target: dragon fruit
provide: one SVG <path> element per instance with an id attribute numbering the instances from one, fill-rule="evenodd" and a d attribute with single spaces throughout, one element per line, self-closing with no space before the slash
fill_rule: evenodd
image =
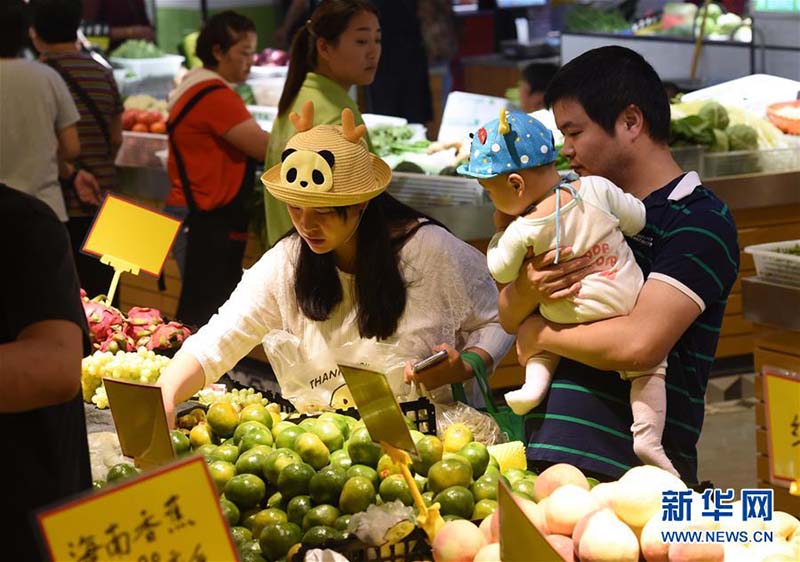
<path id="1" fill-rule="evenodd" d="M 125 333 L 135 341 L 137 347 L 142 346 L 147 344 L 151 335 L 155 329 L 164 323 L 159 310 L 153 308 L 133 307 L 129 311 L 127 317 L 127 323 L 125 326 Z"/>
<path id="2" fill-rule="evenodd" d="M 136 345 L 133 339 L 120 330 L 121 331 L 115 331 L 104 341 L 100 345 L 100 351 L 109 351 L 113 353 L 120 351 L 129 352 L 136 351 Z"/>
<path id="3" fill-rule="evenodd" d="M 108 339 L 116 331 L 122 330 L 124 322 L 124 318 L 121 312 L 115 308 L 107 305 L 100 301 L 98 296 L 96 300 L 87 300 L 83 301 L 83 305 L 90 331 L 90 338 L 92 342 L 96 347 Z"/>
<path id="4" fill-rule="evenodd" d="M 147 344 L 147 349 L 152 350 L 157 349 L 161 350 L 176 349 L 180 347 L 185 339 L 189 337 L 191 333 L 189 329 L 177 322 L 172 321 L 167 324 L 163 324 L 157 327 L 150 337 L 150 341 Z"/>

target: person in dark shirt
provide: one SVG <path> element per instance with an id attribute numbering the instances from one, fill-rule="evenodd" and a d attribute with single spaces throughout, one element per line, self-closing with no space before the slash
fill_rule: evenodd
<path id="1" fill-rule="evenodd" d="M 144 0 L 83 0 L 83 19 L 87 22 L 108 24 L 110 28 L 110 50 L 114 49 L 127 39 L 143 39 L 151 42 L 155 42 L 155 33 L 146 11 Z"/>
<path id="2" fill-rule="evenodd" d="M 602 480 L 616 479 L 639 462 L 632 448 L 631 412 L 626 399 L 631 388 L 613 370 L 647 370 L 668 356 L 666 424 L 662 440 L 665 451 L 686 484 L 697 484 L 697 443 L 703 423 L 705 391 L 716 348 L 727 298 L 739 271 L 739 254 L 736 227 L 728 207 L 702 184 L 696 172 L 683 173 L 669 150 L 670 115 L 667 97 L 657 73 L 640 55 L 621 46 L 593 49 L 564 65 L 552 80 L 544 98 L 565 138 L 562 150 L 576 173 L 606 177 L 644 202 L 647 214 L 645 229 L 628 240 L 646 281 L 631 314 L 589 324 L 567 326 L 550 324 L 537 314 L 526 317 L 525 313 L 546 300 L 579 295 L 581 278 L 591 269 L 593 258 L 583 256 L 552 266 L 555 251 L 531 259 L 517 280 L 503 289 L 499 300 L 500 319 L 505 329 L 518 334 L 518 355 L 522 363 L 541 349 L 563 356 L 546 400 L 528 416 L 528 462 L 534 470 L 560 462 L 569 463 Z"/>
<path id="3" fill-rule="evenodd" d="M 0 425 L 3 429 L 4 447 L 14 457 L 0 464 L 0 480 L 6 484 L 2 502 L 6 521 L 0 528 L 3 560 L 36 561 L 45 559 L 38 547 L 35 513 L 42 508 L 91 488 L 91 478 L 87 434 L 80 385 L 82 357 L 90 351 L 87 327 L 66 229 L 46 203 L 0 183 L 0 262 L 9 265 L 0 279 L 0 386 Z"/>

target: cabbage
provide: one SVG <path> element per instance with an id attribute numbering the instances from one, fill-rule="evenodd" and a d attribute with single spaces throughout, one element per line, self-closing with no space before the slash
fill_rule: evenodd
<path id="1" fill-rule="evenodd" d="M 722 9 L 720 5 L 713 3 L 709 3 L 707 9 L 707 19 L 712 19 L 710 20 L 716 21 L 718 17 L 722 16 Z M 702 18 L 702 9 L 699 9 L 697 13 L 699 18 Z"/>
<path id="2" fill-rule="evenodd" d="M 734 151 L 741 150 L 751 151 L 758 150 L 759 146 L 758 139 L 758 133 L 754 128 L 743 124 L 729 126 L 726 131 L 729 140 L 730 150 Z"/>
<path id="3" fill-rule="evenodd" d="M 730 148 L 729 140 L 728 136 L 726 132 L 718 129 L 713 129 L 714 140 L 708 149 L 710 153 L 711 152 L 728 152 Z"/>
<path id="4" fill-rule="evenodd" d="M 708 123 L 713 129 L 726 129 L 729 124 L 729 119 L 727 110 L 720 104 L 714 101 L 710 101 L 703 105 L 698 113 L 698 115 Z"/>

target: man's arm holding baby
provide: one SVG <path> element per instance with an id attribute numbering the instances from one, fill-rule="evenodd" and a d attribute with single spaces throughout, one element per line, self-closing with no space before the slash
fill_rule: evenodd
<path id="1" fill-rule="evenodd" d="M 629 315 L 587 324 L 566 325 L 549 323 L 537 314 L 524 320 L 518 330 L 517 349 L 520 362 L 523 366 L 528 358 L 542 349 L 602 370 L 619 370 L 643 371 L 655 366 L 666 357 L 679 339 L 701 312 L 697 303 L 684 293 L 667 283 L 650 278 L 644 285 L 634 308 Z"/>

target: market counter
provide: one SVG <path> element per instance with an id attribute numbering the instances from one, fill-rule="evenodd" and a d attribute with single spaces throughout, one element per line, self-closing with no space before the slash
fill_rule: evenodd
<path id="1" fill-rule="evenodd" d="M 756 375 L 755 392 L 758 402 L 756 406 L 757 487 L 774 487 L 775 491 L 774 503 L 776 509 L 792 513 L 800 513 L 800 497 L 790 495 L 787 488 L 773 485 L 770 481 L 770 453 L 767 434 L 767 411 L 764 400 L 763 377 L 763 367 L 772 367 L 800 374 L 800 287 L 790 287 L 773 284 L 756 277 L 748 277 L 742 280 L 742 293 L 744 316 L 754 324 L 754 356 Z"/>

